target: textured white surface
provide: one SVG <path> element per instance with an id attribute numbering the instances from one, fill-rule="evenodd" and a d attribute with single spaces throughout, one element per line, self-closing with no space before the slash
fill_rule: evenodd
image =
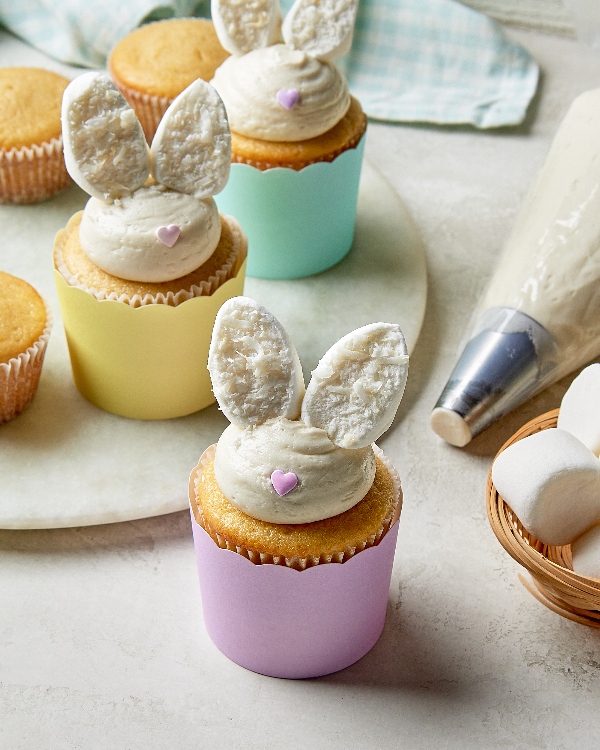
<path id="1" fill-rule="evenodd" d="M 148 750 L 242 747 L 248 750 L 283 747 L 287 750 L 364 748 L 422 750 L 595 750 L 600 726 L 600 637 L 598 632 L 563 619 L 534 600 L 516 579 L 520 569 L 498 544 L 486 521 L 484 498 L 486 474 L 496 450 L 524 421 L 558 405 L 569 380 L 557 384 L 460 450 L 441 442 L 428 427 L 429 414 L 451 369 L 465 325 L 502 246 L 527 189 L 540 168 L 556 128 L 575 94 L 600 84 L 600 59 L 575 42 L 521 32 L 510 32 L 536 56 L 545 72 L 541 93 L 524 128 L 483 134 L 469 129 L 370 125 L 367 152 L 406 201 L 427 246 L 430 297 L 423 330 L 412 356 L 407 388 L 396 423 L 381 444 L 400 472 L 405 495 L 386 627 L 376 647 L 360 662 L 338 674 L 304 683 L 275 680 L 244 671 L 215 651 L 203 628 L 189 518 L 185 513 L 109 526 L 48 531 L 0 531 L 0 746 L 22 750 L 69 750 L 76 748 Z M 298 310 L 294 331 L 281 311 L 272 306 L 298 345 L 316 339 L 314 360 L 345 331 L 357 327 L 356 294 L 346 293 L 346 301 L 327 333 L 311 330 Z M 23 251 L 4 222 L 2 258 Z M 82 194 L 70 193 L 61 198 L 75 210 Z M 51 224 L 45 205 L 29 215 Z M 186 428 L 202 447 L 192 419 Z M 225 423 L 214 414 L 215 432 Z"/>

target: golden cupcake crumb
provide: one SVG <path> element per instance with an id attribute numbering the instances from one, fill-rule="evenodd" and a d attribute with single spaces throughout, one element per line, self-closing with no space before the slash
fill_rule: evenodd
<path id="1" fill-rule="evenodd" d="M 0 148 L 7 149 L 48 142 L 61 135 L 61 123 L 60 116 L 62 97 L 64 90 L 70 81 L 64 77 L 44 69 L 21 67 L 0 68 Z"/>
<path id="2" fill-rule="evenodd" d="M 47 322 L 46 310 L 43 300 L 34 288 L 23 280 L 6 273 L 0 271 L 0 363 L 5 363 L 25 352 L 40 338 Z"/>
<path id="3" fill-rule="evenodd" d="M 279 167 L 300 170 L 313 163 L 321 161 L 332 161 L 343 151 L 357 146 L 366 129 L 367 119 L 358 101 L 352 96 L 350 106 L 343 119 L 327 132 L 314 138 L 296 142 L 279 142 L 262 140 L 238 134 L 232 131 L 232 161 L 247 164 L 262 170 Z"/>
<path id="4" fill-rule="evenodd" d="M 155 283 L 130 281 L 118 278 L 105 272 L 93 263 L 84 252 L 79 241 L 79 229 L 83 212 L 78 212 L 69 221 L 65 229 L 58 232 L 55 242 L 55 261 L 57 265 L 63 265 L 72 278 L 71 285 L 79 285 L 91 289 L 130 297 L 162 294 L 166 296 L 169 292 L 175 294 L 182 290 L 189 290 L 216 275 L 218 271 L 229 263 L 232 255 L 237 249 L 238 255 L 227 276 L 221 279 L 222 283 L 236 274 L 246 254 L 246 240 L 233 231 L 226 218 L 221 217 L 221 237 L 215 251 L 207 261 L 194 271 L 187 275 L 167 282 Z"/>
<path id="5" fill-rule="evenodd" d="M 110 54 L 108 67 L 116 83 L 150 95 L 174 98 L 199 77 L 210 82 L 215 71 L 229 55 L 220 44 L 211 20 L 189 18 L 165 20 L 141 26 L 118 43 Z"/>
<path id="6" fill-rule="evenodd" d="M 196 483 L 196 498 L 200 523 L 216 541 L 219 537 L 227 542 L 228 548 L 240 548 L 247 552 L 287 558 L 326 558 L 369 546 L 377 536 L 388 529 L 392 522 L 397 503 L 392 478 L 384 463 L 377 457 L 375 479 L 367 495 L 356 505 L 347 511 L 334 517 L 307 524 L 275 524 L 251 518 L 231 504 L 221 491 L 214 475 L 214 459 L 206 464 Z"/>

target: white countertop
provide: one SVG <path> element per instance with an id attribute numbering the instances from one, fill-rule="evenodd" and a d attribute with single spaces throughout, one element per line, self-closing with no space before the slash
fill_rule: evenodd
<path id="1" fill-rule="evenodd" d="M 508 436 L 529 418 L 558 405 L 569 378 L 502 420 L 462 451 L 442 443 L 427 426 L 430 412 L 450 372 L 464 329 L 527 189 L 539 169 L 562 115 L 576 94 L 600 84 L 600 55 L 572 41 L 525 32 L 508 32 L 539 60 L 544 75 L 525 127 L 482 134 L 466 128 L 406 127 L 371 123 L 366 154 L 394 186 L 410 210 L 425 243 L 429 274 L 429 297 L 424 326 L 411 361 L 409 380 L 399 419 L 380 443 L 400 471 L 405 497 L 385 631 L 375 648 L 357 664 L 330 677 L 298 682 L 272 679 L 248 672 L 225 659 L 210 642 L 203 627 L 189 516 L 186 512 L 108 526 L 42 531 L 0 531 L 0 747 L 14 749 L 116 748 L 120 749 L 282 748 L 286 750 L 360 748 L 452 749 L 489 748 L 595 748 L 600 706 L 600 633 L 566 620 L 544 608 L 517 581 L 519 569 L 494 538 L 485 515 L 485 479 L 493 455 Z"/>

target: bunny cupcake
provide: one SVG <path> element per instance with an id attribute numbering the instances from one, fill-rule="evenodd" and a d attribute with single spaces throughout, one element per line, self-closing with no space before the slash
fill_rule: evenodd
<path id="1" fill-rule="evenodd" d="M 269 0 L 250 6 L 228 0 L 212 0 L 212 16 L 220 42 L 231 55 L 216 71 L 212 82 L 224 101 L 231 127 L 233 164 L 230 182 L 218 199 L 219 207 L 238 216 L 250 240 L 249 274 L 265 278 L 294 278 L 321 272 L 341 260 L 349 251 L 353 238 L 366 120 L 358 101 L 350 96 L 346 80 L 332 62 L 350 49 L 358 0 L 295 0 L 282 25 L 278 0 Z M 284 43 L 278 43 L 282 31 Z"/>
<path id="2" fill-rule="evenodd" d="M 213 197 L 228 180 L 231 138 L 223 105 L 213 88 L 199 78 L 177 97 L 167 111 L 149 149 L 134 112 L 106 75 L 88 72 L 71 82 L 64 95 L 62 115 L 66 165 L 73 179 L 92 196 L 83 211 L 75 215 L 56 237 L 54 253 L 55 274 L 76 384 L 83 395 L 101 408 L 125 416 L 146 419 L 176 417 L 196 411 L 214 401 L 205 365 L 212 326 L 221 303 L 242 291 L 246 240 L 234 218 L 219 215 Z"/>
<path id="3" fill-rule="evenodd" d="M 373 442 L 390 426 L 403 394 L 408 368 L 407 346 L 398 325 L 379 323 L 363 327 L 342 338 L 323 356 L 306 390 L 297 353 L 282 325 L 266 310 L 251 299 L 240 297 L 227 301 L 217 315 L 209 355 L 209 368 L 217 402 L 231 423 L 217 443 L 203 454 L 189 484 L 206 625 L 217 646 L 235 661 L 251 669 L 278 676 L 312 676 L 341 668 L 361 657 L 374 644 L 383 626 L 401 502 L 400 484 L 396 472 Z M 280 646 L 273 646 L 271 631 L 252 632 L 248 647 L 239 647 L 250 631 L 241 636 L 222 624 L 227 621 L 257 622 L 261 628 L 265 619 L 278 624 Z M 296 645 L 297 630 L 307 626 L 298 609 L 312 608 L 317 644 Z M 378 599 L 362 607 L 363 586 L 375 586 Z M 350 599 L 336 599 L 329 586 L 348 586 Z M 227 598 L 216 594 L 219 580 L 228 582 Z M 266 592 L 261 583 L 274 576 L 273 588 Z M 256 621 L 254 610 L 264 605 L 267 611 Z M 239 597 L 231 593 L 241 587 L 247 592 Z M 260 591 L 252 591 L 255 577 Z"/>

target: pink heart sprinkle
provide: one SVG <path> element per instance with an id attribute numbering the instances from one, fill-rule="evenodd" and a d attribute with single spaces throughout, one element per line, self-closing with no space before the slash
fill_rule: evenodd
<path id="1" fill-rule="evenodd" d="M 284 473 L 282 470 L 276 469 L 271 475 L 271 482 L 276 492 L 279 496 L 283 496 L 289 493 L 297 486 L 298 480 L 297 475 L 293 472 Z"/>
<path id="2" fill-rule="evenodd" d="M 156 230 L 156 234 L 159 240 L 169 248 L 173 247 L 179 238 L 181 231 L 177 225 L 172 224 L 167 226 L 161 226 Z"/>
<path id="3" fill-rule="evenodd" d="M 280 89 L 276 94 L 276 98 L 279 104 L 285 108 L 285 109 L 290 110 L 296 105 L 299 99 L 299 92 L 294 89 L 285 90 L 287 89 Z"/>

